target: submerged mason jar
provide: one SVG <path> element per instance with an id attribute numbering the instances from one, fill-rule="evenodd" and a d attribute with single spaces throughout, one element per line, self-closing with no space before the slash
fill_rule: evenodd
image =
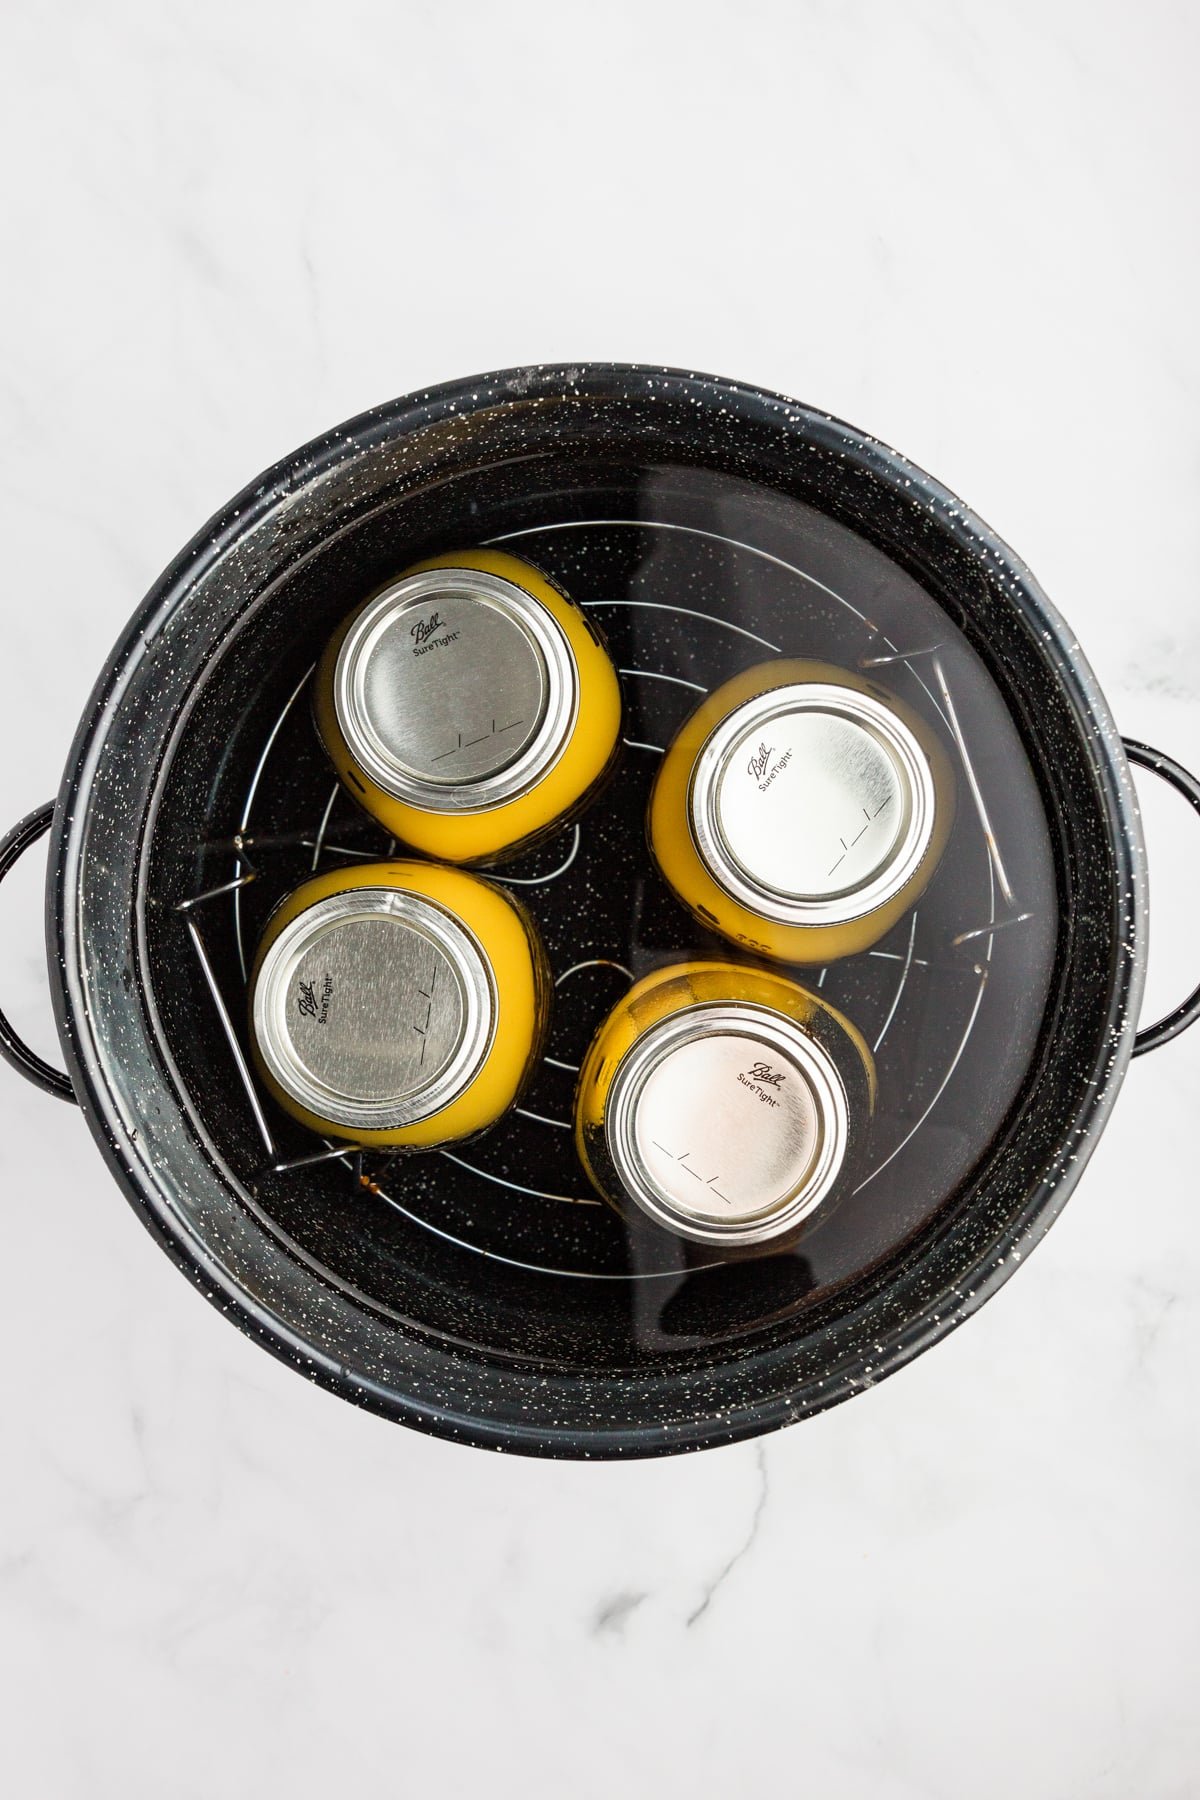
<path id="1" fill-rule="evenodd" d="M 882 938 L 920 896 L 937 865 L 950 833 L 956 788 L 948 755 L 926 722 L 889 690 L 827 663 L 782 658 L 744 671 L 708 695 L 678 733 L 659 766 L 648 809 L 648 835 L 656 862 L 672 890 L 706 926 L 759 953 L 789 963 L 823 963 L 865 950 Z"/>
<path id="2" fill-rule="evenodd" d="M 784 1247 L 819 1209 L 839 1197 L 860 1161 L 876 1096 L 873 1056 L 857 1028 L 820 997 L 770 971 L 715 961 L 668 966 L 637 982 L 602 1024 L 582 1064 L 575 1101 L 576 1150 L 597 1191 L 633 1225 L 647 1219 L 683 1239 L 736 1252 Z"/>
<path id="3" fill-rule="evenodd" d="M 495 885 L 466 871 L 397 859 L 327 872 L 309 879 L 282 902 L 267 922 L 250 979 L 251 1044 L 259 1075 L 280 1105 L 302 1123 L 325 1136 L 378 1147 L 426 1149 L 475 1136 L 496 1122 L 517 1098 L 541 1051 L 548 1019 L 551 980 L 536 926 L 522 907 Z"/>
<path id="4" fill-rule="evenodd" d="M 525 847 L 581 810 L 612 764 L 620 738 L 621 700 L 617 676 L 600 634 L 586 614 L 531 565 L 501 551 L 479 550 L 434 558 L 415 566 L 363 604 L 334 634 L 317 668 L 313 705 L 319 734 L 343 781 L 359 801 L 398 841 L 453 863 L 489 862 Z"/>

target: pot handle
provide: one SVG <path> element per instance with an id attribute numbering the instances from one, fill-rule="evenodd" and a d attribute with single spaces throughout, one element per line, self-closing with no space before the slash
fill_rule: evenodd
<path id="1" fill-rule="evenodd" d="M 1139 765 L 1162 778 L 1186 799 L 1200 813 L 1200 780 L 1172 758 L 1138 741 L 1125 738 L 1123 742 L 1126 755 L 1130 762 Z M 1159 1047 L 1177 1036 L 1200 1017 L 1200 986 L 1197 986 L 1174 1010 L 1150 1026 L 1137 1031 L 1132 1054 L 1136 1056 Z"/>
<path id="2" fill-rule="evenodd" d="M 22 1041 L 5 1015 L 0 1010 L 0 1055 L 32 1083 L 46 1092 L 62 1099 L 75 1102 L 75 1095 L 68 1077 L 47 1063 Z M 53 819 L 54 805 L 52 801 L 34 810 L 13 827 L 0 842 L 0 882 L 4 879 L 26 850 L 47 832 Z"/>

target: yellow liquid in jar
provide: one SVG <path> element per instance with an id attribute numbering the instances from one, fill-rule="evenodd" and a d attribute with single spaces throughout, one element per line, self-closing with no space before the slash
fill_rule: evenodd
<path id="1" fill-rule="evenodd" d="M 702 924 L 751 951 L 777 961 L 819 965 L 865 951 L 885 936 L 919 898 L 937 866 L 952 828 L 955 805 L 955 782 L 950 762 L 938 738 L 916 713 L 885 688 L 832 665 L 809 660 L 784 658 L 746 671 L 720 686 L 701 703 L 670 745 L 659 768 L 649 802 L 647 829 L 652 854 L 667 884 Z M 809 683 L 840 687 L 868 695 L 888 708 L 912 734 L 929 766 L 935 796 L 931 837 L 920 863 L 904 885 L 883 903 L 834 924 L 788 923 L 764 915 L 727 889 L 699 853 L 690 821 L 690 796 L 694 767 L 711 734 L 740 706 L 779 687 Z"/>
<path id="2" fill-rule="evenodd" d="M 793 1022 L 824 1051 L 840 1075 L 848 1103 L 850 1156 L 857 1155 L 877 1099 L 874 1061 L 864 1038 L 853 1023 L 820 996 L 771 971 L 731 963 L 698 961 L 666 967 L 636 982 L 603 1022 L 584 1057 L 576 1089 L 574 1126 L 576 1151 L 594 1189 L 630 1223 L 644 1224 L 644 1219 L 623 1187 L 608 1150 L 607 1129 L 611 1088 L 622 1062 L 646 1035 L 687 1010 L 717 1006 L 767 1010 Z M 780 1246 L 759 1244 L 753 1253 Z M 797 1233 L 793 1230 L 780 1241 L 792 1241 Z M 753 1014 L 745 1015 L 752 1033 Z"/>
<path id="3" fill-rule="evenodd" d="M 501 551 L 477 550 L 428 559 L 403 572 L 405 577 L 444 568 L 475 570 L 511 583 L 545 610 L 565 637 L 575 672 L 577 703 L 571 730 L 554 761 L 526 791 L 481 810 L 439 810 L 400 799 L 380 785 L 356 759 L 342 731 L 334 701 L 339 651 L 356 620 L 375 595 L 346 619 L 330 641 L 318 665 L 314 689 L 314 713 L 320 737 L 349 793 L 400 842 L 437 859 L 456 864 L 491 863 L 518 853 L 566 822 L 585 806 L 612 767 L 619 744 L 622 708 L 619 682 L 603 639 L 589 618 L 532 565 Z"/>
<path id="4" fill-rule="evenodd" d="M 258 1076 L 281 1107 L 314 1132 L 346 1142 L 384 1148 L 423 1150 L 469 1139 L 495 1124 L 518 1098 L 541 1053 L 549 1021 L 551 983 L 547 961 L 535 925 L 523 907 L 490 881 L 466 871 L 408 860 L 391 860 L 328 871 L 305 882 L 277 907 L 264 930 L 250 978 L 251 1018 L 250 1043 Z M 384 1130 L 352 1129 L 306 1108 L 282 1087 L 262 1058 L 253 1023 L 253 1003 L 258 976 L 270 948 L 286 928 L 317 903 L 358 889 L 401 889 L 440 906 L 473 936 L 488 965 L 493 991 L 494 1021 L 487 1053 L 468 1085 L 437 1113 L 404 1126 Z"/>

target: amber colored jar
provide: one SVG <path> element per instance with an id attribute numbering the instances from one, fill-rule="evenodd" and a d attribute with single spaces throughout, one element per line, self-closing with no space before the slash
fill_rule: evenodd
<path id="1" fill-rule="evenodd" d="M 500 551 L 478 550 L 443 556 L 416 565 L 358 608 L 335 633 L 319 663 L 314 688 L 314 713 L 321 739 L 349 791 L 400 843 L 451 863 L 487 863 L 512 855 L 565 822 L 584 806 L 613 763 L 620 737 L 621 701 L 617 676 L 601 636 L 586 614 L 532 565 Z"/>
<path id="2" fill-rule="evenodd" d="M 259 945 L 250 981 L 251 1044 L 258 1073 L 279 1104 L 313 1131 L 348 1142 L 391 1148 L 426 1149 L 475 1136 L 495 1123 L 516 1099 L 541 1052 L 548 1020 L 550 981 L 541 941 L 526 910 L 493 883 L 465 871 L 404 859 L 323 872 L 304 883 L 274 910 Z"/>
<path id="3" fill-rule="evenodd" d="M 703 924 L 758 953 L 780 961 L 818 964 L 863 951 L 881 939 L 917 900 L 937 867 L 954 819 L 955 785 L 949 758 L 935 733 L 912 709 L 882 686 L 828 664 L 782 658 L 744 671 L 709 694 L 681 729 L 660 764 L 648 808 L 648 834 L 652 852 L 667 883 Z"/>
<path id="4" fill-rule="evenodd" d="M 816 1212 L 836 1200 L 859 1163 L 875 1100 L 875 1071 L 870 1051 L 857 1029 L 823 999 L 772 971 L 718 962 L 698 962 L 667 967 L 637 982 L 601 1025 L 583 1062 L 575 1095 L 576 1150 L 596 1190 L 634 1226 L 648 1219 L 681 1238 L 739 1253 L 774 1248 L 793 1241 Z"/>

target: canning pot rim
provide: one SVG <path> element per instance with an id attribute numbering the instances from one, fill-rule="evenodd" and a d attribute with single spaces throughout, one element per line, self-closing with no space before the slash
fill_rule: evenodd
<path id="1" fill-rule="evenodd" d="M 411 1426 L 475 1445 L 549 1456 L 637 1457 L 701 1448 L 754 1436 L 823 1409 L 891 1374 L 963 1321 L 997 1290 L 1062 1210 L 1111 1111 L 1131 1056 L 1145 969 L 1146 902 L 1140 821 L 1120 735 L 1076 638 L 1021 561 L 966 505 L 898 452 L 826 413 L 747 385 L 673 368 L 603 363 L 516 369 L 454 381 L 371 409 L 292 452 L 242 490 L 183 549 L 152 587 L 102 669 L 75 733 L 54 813 L 47 880 L 47 951 L 59 1038 L 72 1087 L 99 1147 L 135 1211 L 195 1286 L 272 1352 L 332 1391 Z M 756 1365 L 765 1376 L 778 1366 L 780 1386 L 767 1397 L 720 1406 L 704 1397 L 704 1376 L 691 1376 L 699 1416 L 676 1424 L 568 1424 L 506 1413 L 491 1418 L 399 1392 L 315 1345 L 281 1307 L 251 1293 L 175 1210 L 122 1131 L 104 1072 L 105 1052 L 91 1034 L 83 976 L 78 877 L 82 832 L 103 746 L 105 722 L 115 714 L 132 667 L 207 567 L 289 497 L 356 453 L 487 406 L 572 393 L 596 400 L 628 398 L 633 386 L 658 398 L 723 408 L 742 422 L 782 429 L 804 444 L 817 443 L 918 503 L 1004 590 L 1037 631 L 1043 658 L 1057 675 L 1088 749 L 1114 864 L 1114 890 L 1131 908 L 1128 929 L 1112 932 L 1107 1044 L 1099 1046 L 1086 1096 L 1018 1214 L 1008 1217 L 966 1285 L 941 1277 L 932 1292 L 921 1278 L 925 1258 L 902 1270 L 886 1291 L 896 1302 L 911 1296 L 912 1306 L 901 1326 L 854 1324 L 879 1302 L 879 1293 L 868 1290 L 860 1307 L 823 1326 L 818 1336 L 842 1334 L 841 1354 L 820 1380 L 785 1372 L 790 1344 L 769 1346 Z M 614 1375 L 614 1388 L 652 1396 L 657 1384 L 679 1376 Z M 593 1417 L 602 1416 L 605 1378 L 587 1378 Z M 947 1241 L 958 1227 L 953 1219 L 937 1236 Z"/>

